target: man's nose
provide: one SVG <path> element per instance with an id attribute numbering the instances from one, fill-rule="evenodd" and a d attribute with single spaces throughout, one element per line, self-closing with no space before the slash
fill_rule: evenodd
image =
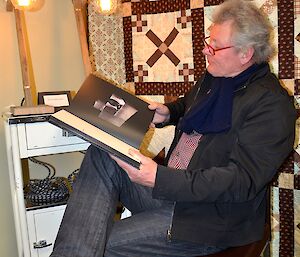
<path id="1" fill-rule="evenodd" d="M 204 45 L 204 49 L 203 47 L 202 52 L 204 55 L 212 55 L 209 50 L 208 46 Z"/>

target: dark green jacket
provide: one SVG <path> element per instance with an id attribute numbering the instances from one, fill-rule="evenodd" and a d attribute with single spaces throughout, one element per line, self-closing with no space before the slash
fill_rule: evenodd
<path id="1" fill-rule="evenodd" d="M 175 201 L 175 208 L 170 231 L 171 239 L 178 239 L 216 246 L 235 246 L 249 243 L 261 239 L 266 215 L 266 193 L 268 185 L 285 159 L 293 148 L 296 115 L 293 100 L 281 86 L 274 74 L 267 67 L 256 72 L 245 85 L 235 92 L 232 117 L 232 128 L 225 133 L 203 135 L 187 169 L 183 170 L 176 170 L 159 165 L 153 192 L 153 198 Z M 203 94 L 205 86 L 200 80 L 186 96 L 173 103 L 167 105 L 170 111 L 170 124 L 176 125 L 193 101 L 199 87 L 199 94 Z M 176 129 L 175 137 L 167 157 L 168 158 L 179 139 L 181 132 Z"/>

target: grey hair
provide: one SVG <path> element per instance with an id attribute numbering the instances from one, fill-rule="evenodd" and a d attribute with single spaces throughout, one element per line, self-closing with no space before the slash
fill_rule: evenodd
<path id="1" fill-rule="evenodd" d="M 232 21 L 233 31 L 233 43 L 236 49 L 242 51 L 253 46 L 254 52 L 252 59 L 254 62 L 258 64 L 263 62 L 267 62 L 271 59 L 275 52 L 275 47 L 271 44 L 272 39 L 272 35 L 273 28 L 271 24 L 264 14 L 258 9 L 256 5 L 245 0 L 227 0 L 219 6 L 213 14 L 212 21 L 216 24 L 221 24 L 227 21 Z"/>

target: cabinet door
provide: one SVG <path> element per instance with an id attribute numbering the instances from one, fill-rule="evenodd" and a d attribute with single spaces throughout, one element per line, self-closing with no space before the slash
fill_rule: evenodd
<path id="1" fill-rule="evenodd" d="M 36 156 L 68 152 L 85 150 L 90 144 L 76 136 L 69 133 L 47 122 L 37 122 L 35 123 L 23 123 L 17 125 L 20 157 L 25 158 L 32 156 Z"/>
<path id="2" fill-rule="evenodd" d="M 58 231 L 64 212 L 66 206 L 61 206 L 57 207 L 51 207 L 39 210 L 33 211 L 28 211 L 32 214 L 27 216 L 29 217 L 28 224 L 29 228 L 28 229 L 29 232 L 31 253 L 32 257 L 49 257 L 53 249 L 53 247 Z M 33 222 L 29 221 L 31 218 Z M 44 244 L 41 243 L 44 242 Z"/>

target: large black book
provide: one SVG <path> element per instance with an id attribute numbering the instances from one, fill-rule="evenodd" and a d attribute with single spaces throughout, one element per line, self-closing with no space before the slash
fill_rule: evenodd
<path id="1" fill-rule="evenodd" d="M 138 150 L 153 118 L 154 112 L 148 109 L 148 103 L 116 86 L 91 74 L 88 76 L 71 102 L 69 106 L 49 116 L 49 122 L 61 128 L 74 134 L 79 137 L 104 150 L 123 159 L 135 167 L 139 167 L 139 159 L 128 154 L 129 148 L 134 148 Z"/>

